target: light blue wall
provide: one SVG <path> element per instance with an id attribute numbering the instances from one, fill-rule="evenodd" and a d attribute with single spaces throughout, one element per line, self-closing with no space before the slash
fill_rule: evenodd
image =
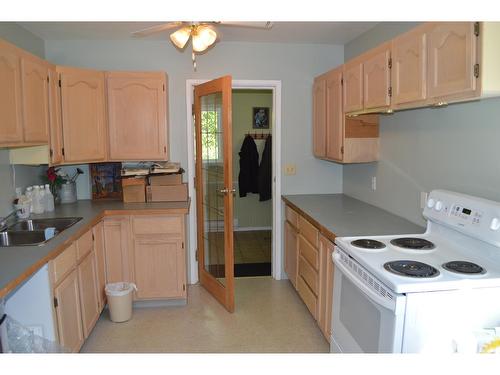
<path id="1" fill-rule="evenodd" d="M 417 109 L 398 112 L 391 116 L 380 116 L 380 161 L 376 163 L 355 165 L 345 165 L 343 173 L 343 185 L 344 193 L 378 206 L 404 217 L 418 224 L 424 224 L 420 206 L 420 192 L 442 188 L 500 201 L 500 98 L 451 105 L 447 108 L 435 109 Z M 345 46 L 345 55 L 351 57 L 409 29 L 409 24 L 381 24 Z M 371 176 L 377 176 L 377 191 L 371 191 Z"/>
<path id="2" fill-rule="evenodd" d="M 178 52 L 169 41 L 149 41 L 145 40 L 121 41 L 90 40 L 86 41 L 66 41 L 46 40 L 46 55 L 49 60 L 58 64 L 107 70 L 161 70 L 167 72 L 169 77 L 170 156 L 172 160 L 180 161 L 183 167 L 187 168 L 186 109 L 186 79 L 210 79 L 229 74 L 236 80 L 282 80 L 282 164 L 292 163 L 297 165 L 297 174 L 293 176 L 282 176 L 282 192 L 286 194 L 342 192 L 342 166 L 315 159 L 312 154 L 311 124 L 312 116 L 312 85 L 314 77 L 343 62 L 343 46 L 333 46 L 298 44 L 244 43 L 223 42 L 218 44 L 211 50 L 197 58 L 198 72 L 193 71 L 190 51 Z"/>
<path id="3" fill-rule="evenodd" d="M 13 169 L 9 164 L 9 155 L 8 150 L 0 149 L 0 217 L 5 215 L 13 209 L 12 204 L 12 200 L 14 197 L 15 186 L 22 187 L 38 183 L 39 179 L 39 175 L 43 172 L 40 167 L 17 166 Z M 6 22 L 0 22 L 0 37 L 15 45 L 41 57 L 44 57 L 44 41 L 30 32 L 14 23 Z"/>

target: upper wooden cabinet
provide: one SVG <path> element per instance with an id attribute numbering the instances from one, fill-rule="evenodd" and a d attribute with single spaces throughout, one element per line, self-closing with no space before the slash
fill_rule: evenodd
<path id="1" fill-rule="evenodd" d="M 429 44 L 428 49 L 429 53 L 428 60 L 428 97 L 432 98 L 454 96 L 463 97 L 476 93 L 477 83 L 477 78 L 474 73 L 475 66 L 478 62 L 477 45 L 477 35 L 475 33 L 475 23 L 471 22 L 452 22 L 448 23 L 430 23 L 428 32 Z"/>
<path id="2" fill-rule="evenodd" d="M 49 137 L 49 92 L 48 88 L 49 82 L 49 70 L 46 62 L 40 59 L 24 57 L 21 60 L 21 67 L 23 94 L 23 108 L 24 130 L 24 141 L 30 143 L 48 143 Z"/>
<path id="3" fill-rule="evenodd" d="M 326 135 L 325 139 L 326 143 L 326 158 L 332 160 L 340 161 L 343 159 L 344 145 L 344 120 L 342 84 L 343 74 L 341 69 L 336 69 L 326 73 Z"/>
<path id="4" fill-rule="evenodd" d="M 106 114 L 104 86 L 105 84 L 103 72 L 90 70 L 58 66 L 57 69 L 60 74 L 61 88 L 61 105 L 64 149 L 63 154 L 66 163 L 90 162 L 97 162 L 106 160 Z"/>
<path id="5" fill-rule="evenodd" d="M 167 120 L 166 116 L 167 94 L 167 83 L 165 73 L 159 72 L 106 72 L 109 126 L 109 160 L 168 160 L 167 139 Z"/>
<path id="6" fill-rule="evenodd" d="M 427 53 L 427 25 L 423 27 L 418 27 L 396 38 L 392 42 L 392 66 L 391 70 L 392 76 L 392 103 L 396 106 L 408 103 L 423 101 L 426 97 Z"/>
<path id="7" fill-rule="evenodd" d="M 390 104 L 390 97 L 391 93 L 390 82 L 390 59 L 391 55 L 390 48 L 390 43 L 386 43 L 371 51 L 363 57 L 363 108 L 367 110 L 378 108 L 380 109 L 387 108 Z"/>
<path id="8" fill-rule="evenodd" d="M 345 113 L 349 112 L 358 111 L 363 109 L 363 62 L 359 59 L 355 59 L 343 65 L 343 108 Z"/>
<path id="9" fill-rule="evenodd" d="M 324 158 L 326 155 L 326 76 L 324 75 L 315 79 L 313 86 L 313 155 L 319 158 Z"/>
<path id="10" fill-rule="evenodd" d="M 20 67 L 20 58 L 18 54 L 4 42 L 0 41 L 0 113 L 2 117 L 0 120 L 0 145 L 12 145 L 21 144 L 23 141 L 22 102 L 22 91 Z"/>
<path id="11" fill-rule="evenodd" d="M 61 100 L 59 86 L 59 76 L 55 69 L 49 69 L 49 128 L 50 132 L 49 143 L 49 161 L 51 165 L 63 163 L 64 160 L 62 151 L 63 147 L 62 121 L 61 114 Z"/>

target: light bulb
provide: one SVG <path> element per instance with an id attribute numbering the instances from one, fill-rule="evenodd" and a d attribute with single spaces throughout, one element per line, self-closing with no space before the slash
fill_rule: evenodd
<path id="1" fill-rule="evenodd" d="M 192 33 L 193 39 L 193 50 L 196 52 L 203 52 L 215 42 L 217 37 L 216 31 L 207 26 L 202 25 L 197 27 Z"/>
<path id="2" fill-rule="evenodd" d="M 170 35 L 170 38 L 173 44 L 180 49 L 183 49 L 186 44 L 188 41 L 191 34 L 191 29 L 186 27 L 185 27 L 178 30 Z"/>

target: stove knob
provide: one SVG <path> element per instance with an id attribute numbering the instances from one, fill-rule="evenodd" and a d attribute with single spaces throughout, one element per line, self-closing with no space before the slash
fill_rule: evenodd
<path id="1" fill-rule="evenodd" d="M 500 219 L 498 218 L 493 218 L 490 224 L 490 229 L 495 231 L 500 229 Z"/>
<path id="2" fill-rule="evenodd" d="M 427 207 L 429 208 L 433 208 L 435 204 L 435 200 L 433 198 L 429 198 L 431 199 L 428 199 L 427 203 Z"/>
<path id="3" fill-rule="evenodd" d="M 443 203 L 441 201 L 437 201 L 435 205 L 435 210 L 437 211 L 441 211 L 441 210 L 443 207 Z"/>

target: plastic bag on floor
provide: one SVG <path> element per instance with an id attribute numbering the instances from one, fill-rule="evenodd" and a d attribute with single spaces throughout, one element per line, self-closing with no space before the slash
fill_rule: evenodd
<path id="1" fill-rule="evenodd" d="M 7 316 L 4 322 L 6 326 L 6 343 L 2 338 L 2 345 L 4 353 L 64 353 L 69 352 L 69 350 L 55 342 L 44 338 L 35 334 L 30 330 L 15 320 Z"/>

